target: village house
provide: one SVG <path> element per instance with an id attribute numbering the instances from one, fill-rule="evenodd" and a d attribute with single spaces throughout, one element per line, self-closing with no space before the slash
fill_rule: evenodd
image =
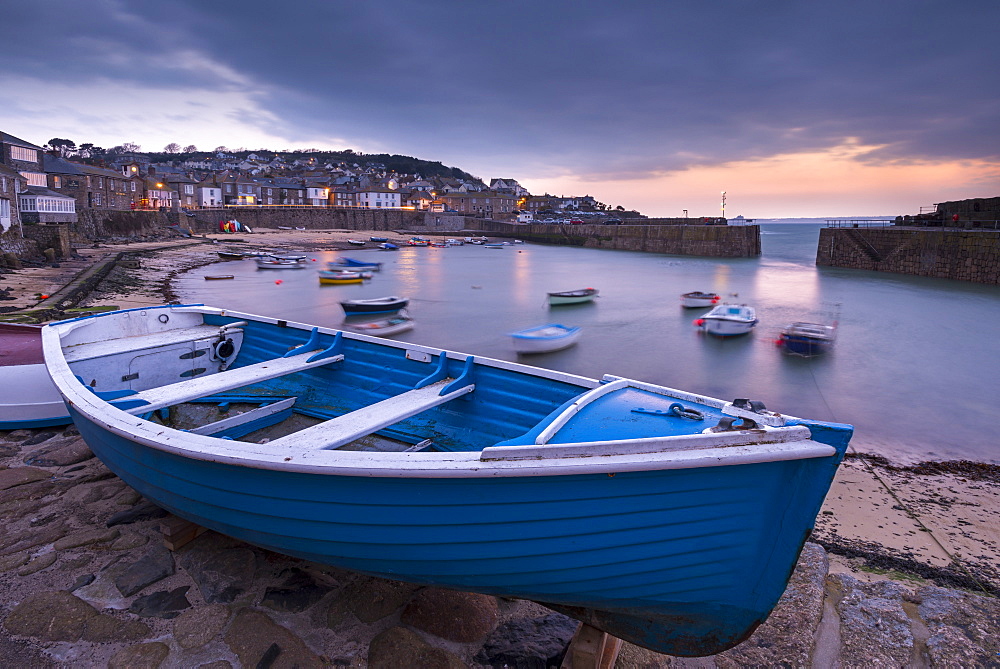
<path id="1" fill-rule="evenodd" d="M 250 178 L 233 171 L 225 171 L 217 176 L 217 181 L 222 188 L 224 205 L 258 205 L 260 198 L 260 186 Z"/>
<path id="2" fill-rule="evenodd" d="M 400 193 L 391 189 L 379 187 L 369 187 L 367 188 L 361 188 L 355 193 L 357 207 L 366 208 L 392 208 L 396 209 L 400 208 Z"/>
<path id="3" fill-rule="evenodd" d="M 19 212 L 18 194 L 26 188 L 26 180 L 17 171 L 6 165 L 0 164 L 0 236 L 5 236 L 9 233 L 16 237 L 23 237 Z"/>
<path id="4" fill-rule="evenodd" d="M 451 193 L 445 193 L 438 196 L 445 204 L 447 209 L 484 218 L 509 218 L 516 207 L 517 200 L 514 196 L 506 194 L 500 194 L 490 191 L 463 193 L 459 192 Z"/>
<path id="5" fill-rule="evenodd" d="M 405 195 L 404 206 L 412 207 L 417 210 L 429 210 L 434 197 L 426 191 L 420 190 L 414 190 Z"/>
<path id="6" fill-rule="evenodd" d="M 223 205 L 222 187 L 216 181 L 214 175 L 210 175 L 195 185 L 195 198 L 198 206 L 204 208 L 217 208 Z"/>
<path id="7" fill-rule="evenodd" d="M 356 207 L 356 194 L 353 188 L 349 185 L 333 185 L 330 189 L 330 201 L 333 207 Z"/>
<path id="8" fill-rule="evenodd" d="M 531 194 L 514 179 L 503 179 L 495 178 L 490 180 L 489 190 L 499 193 L 514 195 L 518 199 L 526 197 Z"/>
<path id="9" fill-rule="evenodd" d="M 43 163 L 44 152 L 42 148 L 6 133 L 0 132 L 0 164 L 6 165 L 20 173 L 25 179 L 28 186 L 32 186 L 45 188 L 48 184 Z"/>
<path id="10" fill-rule="evenodd" d="M 44 157 L 44 165 L 48 180 L 48 189 L 75 198 L 77 211 L 88 209 L 108 209 L 121 210 L 128 209 L 132 206 L 134 190 L 130 190 L 133 182 L 114 170 L 71 161 L 47 153 Z"/>
<path id="11" fill-rule="evenodd" d="M 198 200 L 196 191 L 197 181 L 186 174 L 170 174 L 168 175 L 161 175 L 164 182 L 177 194 L 176 197 L 178 203 L 181 208 L 195 208 Z"/>

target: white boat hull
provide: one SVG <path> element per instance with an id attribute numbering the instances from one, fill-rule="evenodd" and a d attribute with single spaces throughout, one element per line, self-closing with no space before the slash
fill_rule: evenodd
<path id="1" fill-rule="evenodd" d="M 515 351 L 520 354 L 528 354 L 552 352 L 562 350 L 576 344 L 580 336 L 580 330 L 576 330 L 557 336 L 549 336 L 527 337 L 512 336 Z"/>

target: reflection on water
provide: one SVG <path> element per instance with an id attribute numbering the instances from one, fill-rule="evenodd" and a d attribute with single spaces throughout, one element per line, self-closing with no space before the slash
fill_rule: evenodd
<path id="1" fill-rule="evenodd" d="M 508 360 L 517 360 L 506 333 L 551 321 L 584 327 L 579 344 L 567 350 L 525 358 L 522 362 L 598 378 L 610 372 L 726 399 L 748 397 L 764 401 L 769 408 L 794 415 L 853 423 L 858 428 L 854 446 L 899 460 L 964 458 L 1000 463 L 994 423 L 995 402 L 1000 392 L 1000 361 L 992 334 L 1000 328 L 1000 291 L 995 287 L 898 275 L 815 267 L 814 262 L 819 226 L 812 224 L 764 224 L 763 257 L 756 259 L 718 259 L 529 245 L 494 250 L 475 245 L 446 248 L 403 248 L 396 252 L 352 251 L 348 255 L 385 262 L 383 270 L 359 285 L 320 286 L 315 271 L 257 270 L 251 259 L 201 268 L 178 280 L 177 291 L 184 299 L 336 328 L 343 321 L 340 299 L 406 295 L 417 327 L 395 339 Z M 713 291 L 729 299 L 754 306 L 761 323 L 745 337 L 720 339 L 698 332 L 691 322 L 707 309 L 681 309 L 678 295 L 693 290 Z M 838 304 L 840 324 L 836 346 L 829 355 L 808 359 L 783 355 L 774 343 L 782 326 L 794 320 L 827 321 Z M 593 286 L 602 292 L 592 304 L 548 308 L 545 293 Z M 204 281 L 205 274 L 219 274 L 221 266 L 236 279 L 224 282 Z M 317 270 L 337 253 L 310 253 Z"/>

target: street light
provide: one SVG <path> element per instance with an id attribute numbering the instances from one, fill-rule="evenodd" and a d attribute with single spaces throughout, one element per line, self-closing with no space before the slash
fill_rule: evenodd
<path id="1" fill-rule="evenodd" d="M 725 218 L 726 193 L 727 192 L 723 191 L 722 190 L 722 200 L 721 204 L 722 210 L 722 218 Z"/>

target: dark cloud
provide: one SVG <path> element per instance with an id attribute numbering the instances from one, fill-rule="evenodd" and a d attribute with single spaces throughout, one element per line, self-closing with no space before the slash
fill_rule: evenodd
<path id="1" fill-rule="evenodd" d="M 991 34 L 1000 17 L 1000 5 L 993 0 L 954 3 L 925 0 L 813 2 L 621 2 L 587 6 L 582 3 L 514 1 L 498 5 L 437 0 L 418 4 L 386 0 L 376 3 L 177 0 L 157 5 L 110 1 L 83 3 L 62 1 L 5 7 L 4 63 L 17 73 L 57 82 L 114 80 L 165 88 L 251 88 L 261 108 L 279 119 L 243 117 L 294 143 L 318 137 L 351 137 L 359 150 L 389 150 L 458 164 L 476 155 L 484 165 L 542 165 L 578 173 L 626 175 L 830 147 L 852 137 L 864 145 L 883 146 L 863 159 L 880 162 L 946 159 L 998 159 L 1000 42 Z M 190 54 L 202 54 L 226 70 L 199 64 Z"/>

